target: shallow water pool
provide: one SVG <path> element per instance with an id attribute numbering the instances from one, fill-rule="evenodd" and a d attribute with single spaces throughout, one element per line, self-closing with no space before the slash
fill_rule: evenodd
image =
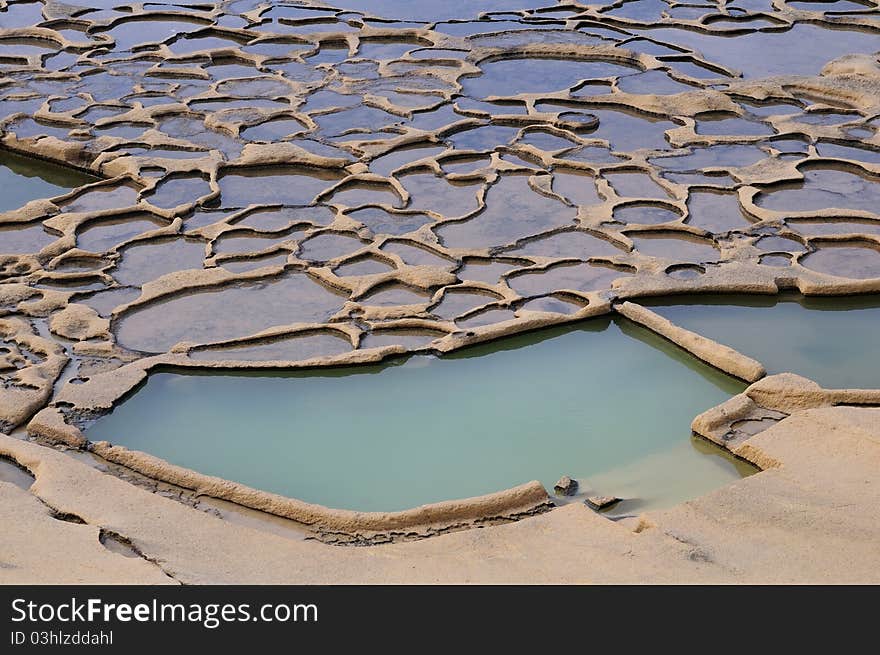
<path id="1" fill-rule="evenodd" d="M 171 462 L 273 492 L 333 507 L 360 510 L 399 510 L 426 503 L 490 493 L 538 478 L 549 490 L 564 473 L 581 480 L 583 491 L 591 490 L 590 477 L 602 475 L 602 488 L 595 493 L 637 495 L 639 507 L 669 505 L 718 487 L 752 469 L 711 447 L 709 457 L 690 441 L 692 418 L 742 390 L 744 385 L 706 365 L 649 332 L 622 319 L 599 318 L 573 326 L 520 335 L 439 358 L 422 356 L 380 365 L 294 372 L 237 374 L 155 373 L 143 388 L 88 430 L 88 437 L 148 452 Z M 656 461 L 663 471 L 633 479 L 632 470 Z M 621 470 L 619 487 L 608 471 Z"/>
<path id="2" fill-rule="evenodd" d="M 842 298 L 805 297 L 791 293 L 778 296 L 711 296 L 642 301 L 656 312 L 683 327 L 716 340 L 762 362 L 770 373 L 793 372 L 809 378 L 828 388 L 880 388 L 880 350 L 877 346 L 880 321 L 880 297 L 867 295 Z"/>
<path id="3" fill-rule="evenodd" d="M 57 196 L 79 186 L 97 181 L 97 178 L 77 170 L 56 165 L 40 160 L 21 156 L 6 150 L 0 149 L 0 212 L 17 209 L 32 200 Z"/>

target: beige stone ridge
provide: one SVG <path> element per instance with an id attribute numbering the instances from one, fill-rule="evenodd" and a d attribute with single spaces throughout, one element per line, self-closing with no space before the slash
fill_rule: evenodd
<path id="1" fill-rule="evenodd" d="M 55 334 L 73 340 L 84 340 L 99 337 L 106 339 L 110 338 L 109 327 L 109 320 L 100 317 L 95 310 L 85 305 L 77 304 L 69 304 L 65 309 L 53 315 L 49 323 L 50 330 Z"/>
<path id="2" fill-rule="evenodd" d="M 18 318 L 0 318 L 0 341 L 6 344 L 7 354 L 0 358 L 0 368 L 5 374 L 0 389 L 0 425 L 5 431 L 17 427 L 47 403 L 52 394 L 53 386 L 69 359 L 61 346 L 51 340 L 37 335 L 32 327 L 26 320 Z M 35 362 L 28 358 L 30 352 L 36 357 Z"/>
<path id="3" fill-rule="evenodd" d="M 396 512 L 363 512 L 330 508 L 255 489 L 239 483 L 200 473 L 168 462 L 152 455 L 103 442 L 97 442 L 90 445 L 91 451 L 108 461 L 124 466 L 148 477 L 192 490 L 198 494 L 221 499 L 295 521 L 324 533 L 337 533 L 347 535 L 374 534 L 395 534 L 405 531 L 414 535 L 428 535 L 433 531 L 467 526 L 482 521 L 501 518 L 515 518 L 545 510 L 550 504 L 547 492 L 539 482 L 534 481 L 508 489 L 472 498 L 444 501 Z"/>
<path id="4" fill-rule="evenodd" d="M 810 380 L 791 373 L 786 373 L 767 377 L 753 384 L 740 394 L 696 417 L 692 423 L 692 431 L 728 449 L 764 469 L 779 466 L 777 462 L 750 454 L 752 439 L 732 441 L 729 433 L 730 426 L 738 421 L 756 417 L 768 411 L 789 414 L 810 409 L 840 405 L 861 406 L 880 406 L 880 390 L 870 389 L 845 389 L 827 390 Z"/>
<path id="5" fill-rule="evenodd" d="M 753 382 L 764 376 L 766 372 L 761 363 L 730 348 L 698 334 L 680 327 L 645 307 L 631 302 L 625 302 L 615 308 L 620 314 L 666 338 L 712 366 L 743 380 Z"/>
<path id="6" fill-rule="evenodd" d="M 449 533 L 429 539 L 362 548 L 333 546 L 315 541 L 299 541 L 226 521 L 147 491 L 38 444 L 0 435 L 0 453 L 26 466 L 37 478 L 29 493 L 0 482 L 0 509 L 5 523 L 22 528 L 0 532 L 0 583 L 124 582 L 149 584 L 169 581 L 166 575 L 183 583 L 880 583 L 880 408 L 805 404 L 797 399 L 823 391 L 794 376 L 773 376 L 744 392 L 762 394 L 770 387 L 786 391 L 792 415 L 739 446 L 738 453 L 754 462 L 772 462 L 774 466 L 704 496 L 668 509 L 614 522 L 580 504 L 571 504 L 507 525 Z M 139 559 L 100 552 L 99 528 L 123 536 L 143 558 Z M 59 512 L 80 516 L 86 525 L 74 525 L 48 517 L 45 503 Z M 833 402 L 835 392 L 826 392 L 825 403 Z"/>

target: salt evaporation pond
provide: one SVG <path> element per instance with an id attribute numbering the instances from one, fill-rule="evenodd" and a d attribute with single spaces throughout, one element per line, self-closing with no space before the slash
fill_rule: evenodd
<path id="1" fill-rule="evenodd" d="M 156 372 L 140 390 L 89 429 L 87 437 L 145 451 L 179 465 L 299 499 L 344 509 L 386 511 L 493 492 L 538 478 L 549 489 L 562 474 L 578 478 L 587 493 L 594 475 L 602 484 L 595 492 L 627 495 L 630 509 L 670 505 L 706 492 L 755 470 L 690 435 L 691 419 L 742 390 L 745 386 L 628 321 L 597 318 L 577 325 L 516 336 L 440 358 L 421 356 L 379 365 L 293 372 L 226 373 Z"/>
<path id="2" fill-rule="evenodd" d="M 97 178 L 73 169 L 18 155 L 6 150 L 0 149 L 0 213 L 16 209 L 32 200 L 57 196 L 82 185 L 97 181 Z"/>
<path id="3" fill-rule="evenodd" d="M 808 297 L 792 294 L 777 296 L 709 296 L 646 301 L 653 310 L 679 325 L 730 346 L 762 362 L 770 373 L 793 372 L 809 378 L 828 388 L 880 388 L 880 350 L 877 346 L 877 331 L 880 324 L 880 297 L 870 295 L 839 298 L 823 297 Z"/>

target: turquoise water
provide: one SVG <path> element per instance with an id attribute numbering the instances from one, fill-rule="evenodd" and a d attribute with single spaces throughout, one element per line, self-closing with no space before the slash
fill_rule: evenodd
<path id="1" fill-rule="evenodd" d="M 573 326 L 520 335 L 444 357 L 414 357 L 380 365 L 297 372 L 222 374 L 159 372 L 111 414 L 100 419 L 87 431 L 90 438 L 149 452 L 170 462 L 274 492 L 333 507 L 360 510 L 399 510 L 426 503 L 490 493 L 538 478 L 549 490 L 564 473 L 578 479 L 587 492 L 593 475 L 602 481 L 596 493 L 638 496 L 638 507 L 669 505 L 704 493 L 753 470 L 714 449 L 691 441 L 690 424 L 695 416 L 742 390 L 744 386 L 630 322 L 599 318 Z M 651 475 L 632 474 L 647 467 Z"/>
<path id="2" fill-rule="evenodd" d="M 785 294 L 780 296 L 713 296 L 643 301 L 655 311 L 681 326 L 721 342 L 761 361 L 770 373 L 794 372 L 814 380 L 827 388 L 880 388 L 880 349 L 878 345 L 878 329 L 880 325 L 880 296 L 858 296 L 846 298 L 824 298 Z"/>

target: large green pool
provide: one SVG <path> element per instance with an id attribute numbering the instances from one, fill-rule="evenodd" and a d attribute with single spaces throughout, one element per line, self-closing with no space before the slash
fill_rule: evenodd
<path id="1" fill-rule="evenodd" d="M 439 358 L 420 356 L 381 365 L 293 373 L 215 374 L 161 372 L 151 375 L 145 386 L 88 430 L 88 437 L 152 453 L 171 462 L 266 490 L 329 506 L 359 510 L 398 510 L 421 504 L 488 493 L 536 479 L 550 488 L 563 473 L 581 480 L 583 491 L 628 496 L 631 508 L 671 504 L 713 489 L 752 470 L 702 442 L 692 441 L 690 427 L 693 417 L 743 389 L 743 385 L 625 320 L 599 318 L 571 327 L 525 334 Z"/>

